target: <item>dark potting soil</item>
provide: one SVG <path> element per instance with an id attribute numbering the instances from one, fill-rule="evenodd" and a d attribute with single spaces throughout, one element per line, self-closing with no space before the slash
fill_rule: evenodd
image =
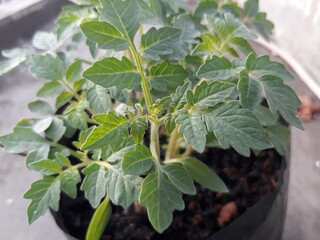
<path id="1" fill-rule="evenodd" d="M 213 169 L 224 180 L 230 191 L 231 192 L 225 194 L 212 192 L 196 184 L 197 190 L 197 195 L 193 196 L 184 195 L 186 209 L 183 211 L 175 211 L 173 221 L 170 227 L 161 235 L 154 231 L 148 220 L 146 210 L 138 206 L 133 206 L 125 210 L 120 207 L 113 206 L 113 214 L 101 239 L 106 240 L 160 240 L 164 239 L 187 240 L 199 240 L 206 239 L 227 225 L 235 218 L 243 213 L 276 187 L 280 176 L 280 167 L 284 159 L 273 150 L 266 150 L 261 152 L 257 157 L 252 154 L 248 159 L 240 155 L 233 150 L 226 150 L 211 148 L 204 153 L 196 155 L 197 158 L 201 159 Z M 60 227 L 65 228 L 69 234 L 81 240 L 85 238 L 86 230 L 94 211 L 90 206 L 87 200 L 83 197 L 82 192 L 79 192 L 79 196 L 75 201 L 64 195 L 61 198 L 60 211 L 54 214 Z"/>

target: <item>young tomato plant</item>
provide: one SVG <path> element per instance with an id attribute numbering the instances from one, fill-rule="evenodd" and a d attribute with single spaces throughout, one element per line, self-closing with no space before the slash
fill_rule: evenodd
<path id="1" fill-rule="evenodd" d="M 258 0 L 248 0 L 242 8 L 232 1 L 197 0 L 193 4 L 178 0 L 71 0 L 75 4 L 65 7 L 56 22 L 55 32 L 37 32 L 32 41 L 33 46 L 2 51 L 7 60 L 1 63 L 0 73 L 4 74 L 26 61 L 34 77 L 47 80 L 36 95 L 40 98 L 55 97 L 55 110 L 45 101 L 38 99 L 29 104 L 30 111 L 43 115 L 43 118 L 24 119 L 19 122 L 11 133 L 0 138 L 5 150 L 12 153 L 25 153 L 27 168 L 42 173 L 44 178 L 33 183 L 24 197 L 32 201 L 28 209 L 29 223 L 33 222 L 49 209 L 58 210 L 61 190 L 74 199 L 77 195 L 77 184 L 81 182 L 80 188 L 96 211 L 87 234 L 87 239 L 98 239 L 111 215 L 111 203 L 127 208 L 135 202 L 147 209 L 149 219 L 155 230 L 161 233 L 171 225 L 174 210 L 184 210 L 183 194 L 196 195 L 194 181 L 213 191 L 228 192 L 227 188 L 221 179 L 199 159 L 192 157 L 194 151 L 202 153 L 206 147 L 214 144 L 226 148 L 231 147 L 244 156 L 249 156 L 251 150 L 257 151 L 273 147 L 282 155 L 287 149 L 289 130 L 277 122 L 280 117 L 294 127 L 303 128 L 295 114 L 300 102 L 293 90 L 283 82 L 293 78 L 283 65 L 270 60 L 268 56 L 257 56 L 249 43 L 256 37 L 255 30 L 266 38 L 274 27 L 264 13 L 258 12 Z M 90 51 L 91 56 L 85 59 L 84 49 Z"/>

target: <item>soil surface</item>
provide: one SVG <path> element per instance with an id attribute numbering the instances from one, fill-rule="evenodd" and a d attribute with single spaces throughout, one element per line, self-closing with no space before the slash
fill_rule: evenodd
<path id="1" fill-rule="evenodd" d="M 225 194 L 212 192 L 196 184 L 197 190 L 197 196 L 191 196 L 184 195 L 186 209 L 183 211 L 175 211 L 173 221 L 170 227 L 161 235 L 154 231 L 148 220 L 146 211 L 142 208 L 136 208 L 133 206 L 125 210 L 120 207 L 113 206 L 113 214 L 103 235 L 102 240 L 163 240 L 167 239 L 184 240 L 199 240 L 206 239 L 227 225 L 235 218 L 243 213 L 276 187 L 280 174 L 280 168 L 282 161 L 282 157 L 277 154 L 274 150 L 266 150 L 261 152 L 257 157 L 253 154 L 248 158 L 243 157 L 233 150 L 226 150 L 211 148 L 204 153 L 196 155 L 197 158 L 201 159 L 213 169 L 225 182 L 231 192 Z M 86 230 L 94 211 L 89 204 L 80 191 L 79 196 L 76 200 L 72 200 L 65 195 L 61 195 L 60 211 L 54 214 L 59 226 L 73 236 L 80 240 L 85 239 L 85 234 Z"/>

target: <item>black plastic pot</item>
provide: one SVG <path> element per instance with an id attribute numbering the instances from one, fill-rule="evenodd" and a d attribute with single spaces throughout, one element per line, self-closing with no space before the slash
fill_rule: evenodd
<path id="1" fill-rule="evenodd" d="M 286 212 L 289 175 L 287 166 L 289 165 L 289 156 L 282 160 L 281 166 L 280 168 L 281 174 L 276 188 L 251 207 L 246 210 L 243 214 L 239 216 L 228 225 L 208 238 L 208 240 L 278 240 L 282 239 L 282 234 Z M 94 211 L 84 213 L 83 208 L 90 208 L 89 204 L 81 194 L 80 198 L 75 202 L 62 195 L 62 199 L 65 205 L 60 205 L 60 212 L 52 212 L 52 213 L 59 227 L 66 233 L 75 232 L 75 229 L 68 229 L 68 228 L 64 218 L 68 211 L 78 215 L 77 217 L 83 226 L 83 221 L 89 223 L 89 222 Z M 75 238 L 68 235 L 69 239 L 84 239 L 86 229 L 78 227 L 76 230 L 77 234 Z"/>

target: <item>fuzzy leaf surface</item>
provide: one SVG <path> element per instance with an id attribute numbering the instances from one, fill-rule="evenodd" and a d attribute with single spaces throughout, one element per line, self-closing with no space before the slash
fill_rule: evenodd
<path id="1" fill-rule="evenodd" d="M 103 167 L 100 166 L 96 164 L 93 164 L 87 167 L 82 171 L 85 176 L 85 177 L 81 186 L 81 190 L 85 192 L 85 196 L 89 201 L 93 208 L 97 208 L 100 203 L 101 199 L 106 195 L 106 187 L 107 181 L 106 176 L 106 172 Z"/>
<path id="2" fill-rule="evenodd" d="M 37 219 L 41 216 L 45 214 L 49 207 L 58 212 L 59 207 L 60 193 L 60 182 L 59 178 L 54 177 L 50 176 L 47 176 L 42 179 L 32 183 L 31 188 L 24 194 L 24 198 L 32 200 L 28 208 L 28 216 L 29 224 L 33 223 Z"/>
<path id="3" fill-rule="evenodd" d="M 127 174 L 122 171 L 120 163 L 115 165 L 108 169 L 106 177 L 107 181 L 107 193 L 110 198 L 114 204 L 119 205 L 127 209 L 134 201 L 138 199 L 138 195 L 139 195 L 142 178 L 133 175 Z"/>
<path id="4" fill-rule="evenodd" d="M 140 9 L 138 4 L 136 0 L 125 0 L 121 1 L 117 0 L 100 0 L 102 7 L 98 9 L 99 12 L 103 19 L 115 27 L 125 38 L 133 40 L 136 33 L 140 26 Z"/>
<path id="5" fill-rule="evenodd" d="M 44 160 L 37 161 L 29 165 L 34 170 L 39 172 L 44 175 L 50 175 L 59 174 L 62 170 L 62 169 L 58 162 L 53 160 L 47 159 L 42 159 Z"/>
<path id="6" fill-rule="evenodd" d="M 86 22 L 82 24 L 81 25 L 81 29 L 87 38 L 92 41 L 97 43 L 99 48 L 104 49 L 114 49 L 115 51 L 119 51 L 127 49 L 129 45 L 127 41 L 117 29 L 109 23 L 100 21 L 89 21 L 91 22 Z"/>
<path id="7" fill-rule="evenodd" d="M 141 192 L 139 198 L 140 203 L 147 208 L 148 216 L 151 223 L 157 232 L 161 233 L 170 226 L 173 218 L 173 210 L 183 210 L 185 206 L 183 201 L 181 192 L 176 188 L 168 181 L 164 179 L 162 175 L 157 173 L 151 173 L 144 179 L 142 183 Z"/>
<path id="8" fill-rule="evenodd" d="M 137 175 L 143 174 L 144 173 L 151 169 L 153 163 L 152 160 L 153 157 L 149 148 L 143 145 L 137 145 L 135 149 L 131 151 L 126 152 L 123 157 L 122 166 L 123 171 L 128 174 Z"/>
<path id="9" fill-rule="evenodd" d="M 98 85 L 90 89 L 86 92 L 86 98 L 89 104 L 89 107 L 95 111 L 97 113 L 106 113 L 111 109 L 111 105 L 112 105 L 110 94 L 109 96 L 107 89 L 106 89 Z"/>
<path id="10" fill-rule="evenodd" d="M 69 168 L 61 173 L 61 187 L 62 191 L 72 198 L 75 199 L 77 195 L 77 185 L 80 181 L 81 183 L 81 178 L 80 174 L 78 170 L 73 168 Z"/>
<path id="11" fill-rule="evenodd" d="M 272 147 L 259 121 L 256 116 L 246 109 L 239 109 L 238 103 L 234 102 L 230 102 L 232 103 L 224 104 L 216 108 L 204 115 L 204 120 L 206 123 L 208 131 L 213 131 L 219 142 L 222 147 L 225 148 L 231 145 L 236 151 L 245 156 L 250 156 L 250 148 L 261 150 Z"/>
<path id="12" fill-rule="evenodd" d="M 136 69 L 134 65 L 130 60 L 125 57 L 123 57 L 121 61 L 116 58 L 112 57 L 110 58 L 105 58 L 101 60 L 94 63 L 93 66 L 86 70 L 83 74 L 83 76 L 94 83 L 106 88 L 112 87 L 114 86 L 120 88 L 126 88 L 130 89 L 135 88 L 139 86 L 141 78 Z"/>

